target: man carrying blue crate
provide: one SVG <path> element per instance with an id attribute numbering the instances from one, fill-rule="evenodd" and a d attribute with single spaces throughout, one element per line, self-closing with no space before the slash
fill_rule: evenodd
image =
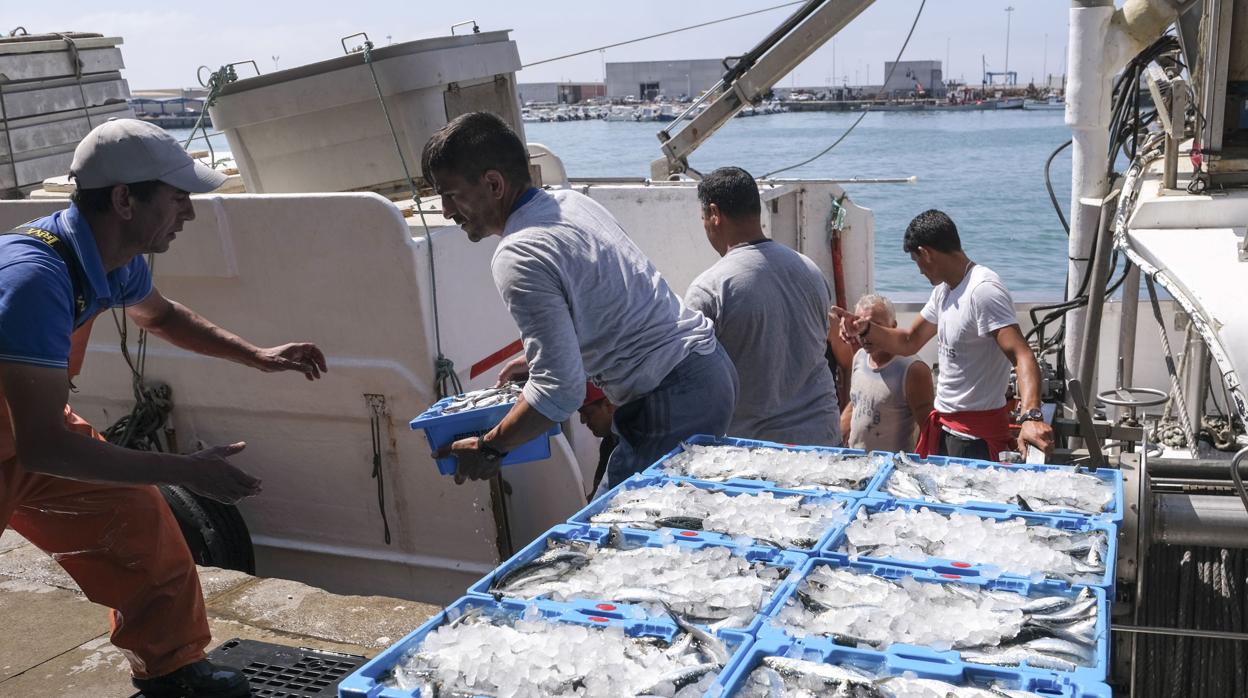
<path id="1" fill-rule="evenodd" d="M 613 485 L 648 466 L 684 439 L 697 433 L 724 435 L 729 424 L 738 394 L 737 373 L 705 316 L 685 306 L 619 224 L 600 204 L 573 190 L 543 191 L 532 186 L 526 146 L 504 121 L 493 114 L 478 112 L 458 116 L 431 137 L 422 154 L 422 174 L 441 196 L 444 215 L 457 223 L 474 243 L 491 236 L 501 236 L 491 264 L 496 285 L 521 333 L 529 377 L 520 399 L 499 425 L 482 437 L 462 439 L 434 454 L 457 456 L 456 482 L 493 477 L 503 455 L 571 417 L 584 402 L 586 376 L 617 406 L 612 423 L 620 441 L 607 463 L 607 485 Z"/>
<path id="2" fill-rule="evenodd" d="M 722 258 L 697 277 L 685 293 L 685 303 L 713 320 L 716 335 L 737 367 L 742 388 L 730 429 L 731 436 L 805 445 L 841 446 L 841 432 L 835 383 L 826 359 L 831 290 L 825 277 L 811 259 L 771 239 L 762 232 L 759 187 L 749 173 L 738 167 L 722 167 L 708 174 L 697 185 L 704 230 L 711 245 Z"/>
<path id="3" fill-rule="evenodd" d="M 72 379 L 80 370 L 94 317 L 108 308 L 124 308 L 124 315 L 142 328 L 188 351 L 231 360 L 262 371 L 298 371 L 312 381 L 327 369 L 320 350 L 306 342 L 260 349 L 162 295 L 154 286 L 144 254 L 165 252 L 185 222 L 195 218 L 189 193 L 213 191 L 225 176 L 195 162 L 169 134 L 154 125 L 128 119 L 112 120 L 93 129 L 76 148 L 70 173 L 77 186 L 72 206 L 0 235 L 0 529 L 8 525 L 50 555 L 73 577 L 89 600 L 111 608 L 112 640 L 130 662 L 134 684 L 148 696 L 243 696 L 251 694 L 244 673 L 210 664 L 203 651 L 212 639 L 196 567 L 177 522 L 155 484 L 179 485 L 212 499 L 231 504 L 260 491 L 260 481 L 228 462 L 245 443 L 205 449 L 189 455 L 132 450 L 111 445 L 67 404 Z"/>
<path id="4" fill-rule="evenodd" d="M 1016 449 L 1025 454 L 1028 444 L 1048 453 L 1053 448 L 1053 434 L 1040 409 L 1040 372 L 1035 356 L 1020 331 L 1010 294 L 996 273 L 970 260 L 962 249 L 956 225 L 945 213 L 932 209 L 915 216 L 905 231 L 903 248 L 935 288 L 910 329 L 890 328 L 836 307 L 833 313 L 840 318 L 842 337 L 853 346 L 911 357 L 934 337 L 938 337 L 939 372 L 934 407 L 920 432 L 916 451 L 922 456 L 934 454 L 997 461 L 1000 452 Z M 1006 398 L 1011 364 L 1016 370 L 1022 425 L 1016 445 L 1011 440 Z"/>

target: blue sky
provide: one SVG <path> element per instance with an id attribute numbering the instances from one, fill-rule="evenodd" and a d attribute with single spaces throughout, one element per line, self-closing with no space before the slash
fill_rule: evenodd
<path id="1" fill-rule="evenodd" d="M 449 2 L 363 0 L 359 2 L 222 0 L 204 3 L 115 0 L 109 3 L 70 1 L 21 4 L 21 15 L 8 14 L 9 25 L 17 20 L 31 32 L 92 31 L 124 37 L 125 75 L 134 90 L 194 85 L 197 66 L 254 59 L 264 73 L 341 55 L 339 38 L 363 30 L 378 44 L 446 35 L 453 23 L 474 18 L 483 30 L 511 29 L 525 63 L 779 4 L 783 0 L 630 0 L 626 2 L 594 0 L 468 0 Z M 1066 43 L 1068 3 L 1055 0 L 929 0 L 904 58 L 949 61 L 945 74 L 978 83 L 982 54 L 992 71 L 1005 68 L 1007 15 L 1010 19 L 1009 68 L 1018 71 L 1020 83 L 1062 72 Z M 824 85 L 833 80 L 851 83 L 882 82 L 884 62 L 894 58 L 919 6 L 920 0 L 878 0 L 843 31 L 783 80 L 780 85 Z M 603 61 L 717 58 L 744 53 L 796 8 L 790 7 L 743 19 L 523 70 L 519 81 L 601 80 Z"/>

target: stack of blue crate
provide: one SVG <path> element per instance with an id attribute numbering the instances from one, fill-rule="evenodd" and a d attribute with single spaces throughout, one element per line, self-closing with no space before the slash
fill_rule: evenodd
<path id="1" fill-rule="evenodd" d="M 738 691 L 765 656 L 780 656 L 848 666 L 882 676 L 912 676 L 971 686 L 995 685 L 1060 698 L 1110 698 L 1112 692 L 1104 682 L 1108 671 L 1109 603 L 1112 599 L 1117 530 L 1122 518 L 1122 485 L 1120 472 L 1102 470 L 1094 475 L 1114 491 L 1113 502 L 1102 512 L 1028 513 L 1013 503 L 969 502 L 959 506 L 896 498 L 888 493 L 887 483 L 892 471 L 892 454 L 880 454 L 883 465 L 858 491 L 842 492 L 779 488 L 772 482 L 736 478 L 721 482 L 708 482 L 666 472 L 665 463 L 683 449 L 677 448 L 645 471 L 616 487 L 533 542 L 468 589 L 467 595 L 348 677 L 339 687 L 340 697 L 414 698 L 414 694 L 383 686 L 384 678 L 397 662 L 431 631 L 459 616 L 468 608 L 483 608 L 494 614 L 518 616 L 534 606 L 549 622 L 623 626 L 628 633 L 669 637 L 677 631 L 671 619 L 609 598 L 556 600 L 510 598 L 490 592 L 496 580 L 541 555 L 552 541 L 570 540 L 604 544 L 611 532 L 590 522 L 619 493 L 674 482 L 744 498 L 764 493 L 810 501 L 837 499 L 851 515 L 835 520 L 809 548 L 777 548 L 762 542 L 719 532 L 676 529 L 620 529 L 623 547 L 659 547 L 673 544 L 689 548 L 724 547 L 747 560 L 781 569 L 786 576 L 749 623 L 716 631 L 733 653 L 706 697 L 728 697 Z M 1094 660 L 1072 671 L 1056 671 L 1023 665 L 1003 667 L 969 663 L 955 650 L 898 644 L 880 648 L 842 646 L 832 638 L 815 635 L 793 637 L 774 619 L 796 594 L 801 581 L 818 567 L 834 567 L 895 580 L 908 577 L 922 583 L 968 585 L 1032 596 L 1077 596 L 1086 586 L 1097 600 L 1097 645 Z M 1098 530 L 1107 535 L 1106 573 L 1094 584 L 1076 585 L 1058 579 L 1008 574 L 974 560 L 931 559 L 923 561 L 848 556 L 845 552 L 845 529 L 859 511 L 871 513 L 922 507 L 941 513 L 958 513 L 999 520 L 1022 516 L 1029 525 L 1043 525 L 1074 532 Z M 737 439 L 696 436 L 687 443 L 820 451 L 861 456 L 862 450 L 803 447 Z M 933 457 L 927 463 L 1022 471 L 1063 468 L 1059 466 L 1013 465 Z"/>

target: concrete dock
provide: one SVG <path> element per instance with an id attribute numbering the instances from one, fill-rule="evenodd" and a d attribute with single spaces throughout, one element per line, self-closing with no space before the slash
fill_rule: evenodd
<path id="1" fill-rule="evenodd" d="M 108 610 L 87 601 L 75 583 L 51 558 L 10 530 L 0 535 L 0 617 L 5 621 L 0 636 L 0 696 L 60 696 L 68 698 L 101 698 L 133 695 L 127 663 L 121 652 L 110 643 Z M 381 597 L 339 596 L 295 582 L 253 577 L 239 572 L 203 567 L 199 568 L 213 637 L 209 650 L 232 637 L 372 657 L 441 609 L 432 605 Z"/>

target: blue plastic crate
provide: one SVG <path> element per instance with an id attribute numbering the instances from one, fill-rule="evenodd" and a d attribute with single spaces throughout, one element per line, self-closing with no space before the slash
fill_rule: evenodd
<path id="1" fill-rule="evenodd" d="M 1102 683 L 1081 681 L 1055 674 L 1046 675 L 950 660 L 944 653 L 899 645 L 884 652 L 844 647 L 823 638 L 814 637 L 795 639 L 783 636 L 771 636 L 757 641 L 746 651 L 738 654 L 737 660 L 728 671 L 721 672 L 717 685 L 722 688 L 721 698 L 731 698 L 744 686 L 749 676 L 765 656 L 779 656 L 853 667 L 880 676 L 897 676 L 908 673 L 918 678 L 939 680 L 956 685 L 981 687 L 996 684 L 1012 690 L 1023 690 L 1057 698 L 1113 698 L 1110 687 Z"/>
<path id="2" fill-rule="evenodd" d="M 1089 475 L 1109 484 L 1113 490 L 1113 497 L 1108 509 L 1100 513 L 1064 510 L 1058 515 L 1087 517 L 1105 520 L 1120 525 L 1124 517 L 1123 504 L 1124 500 L 1122 471 L 1115 468 L 1099 468 L 1096 472 L 1084 470 L 1083 474 Z M 994 468 L 1009 471 L 1071 471 L 1073 466 L 1051 464 L 1005 464 L 980 460 L 935 456 L 924 459 L 915 454 L 906 454 L 913 460 L 939 465 L 955 464 L 980 469 Z M 996 512 L 1027 512 L 1017 505 L 1003 502 L 969 501 L 956 506 Z M 894 470 L 894 461 L 890 459 L 881 476 L 874 481 L 867 495 L 882 498 L 896 498 L 887 491 L 887 483 Z"/>
<path id="3" fill-rule="evenodd" d="M 1114 597 L 1115 565 L 1117 557 L 1117 526 L 1098 520 L 1082 517 L 1013 512 L 985 511 L 973 508 L 905 500 L 888 500 L 868 498 L 857 504 L 851 514 L 851 524 L 861 510 L 871 514 L 899 509 L 910 510 L 927 509 L 946 516 L 957 513 L 1000 521 L 1021 518 L 1029 525 L 1047 526 L 1070 532 L 1087 532 L 1096 530 L 1104 533 L 1107 541 L 1106 570 L 1096 582 L 1080 582 L 1080 584 L 1105 588 L 1110 599 Z M 905 566 L 936 567 L 951 567 L 961 569 L 964 576 L 976 576 L 986 579 L 999 577 L 1023 579 L 1030 579 L 1030 575 L 1008 572 L 991 565 L 973 560 L 956 560 L 945 558 L 929 558 L 917 561 L 873 556 L 869 554 L 858 554 L 858 560 L 878 561 Z M 847 554 L 847 524 L 820 550 L 821 554 Z M 1060 582 L 1059 578 L 1047 574 L 1046 578 Z"/>
<path id="4" fill-rule="evenodd" d="M 888 465 L 883 465 L 860 490 L 840 491 L 812 487 L 806 488 L 795 487 L 789 488 L 778 486 L 775 482 L 761 479 L 733 478 L 722 481 L 711 481 L 670 473 L 665 468 L 666 461 L 684 450 L 682 444 L 666 454 L 641 474 L 649 476 L 663 476 L 671 479 L 714 484 L 725 484 L 746 488 L 763 489 L 810 494 L 836 493 L 844 496 L 861 497 L 878 488 L 881 479 L 888 470 Z M 696 435 L 686 439 L 685 443 L 697 445 L 726 445 L 746 447 L 767 448 L 791 451 L 818 451 L 849 455 L 865 455 L 869 452 L 863 450 L 820 446 L 806 446 L 720 436 Z"/>
<path id="5" fill-rule="evenodd" d="M 515 404 L 511 402 L 442 416 L 442 411 L 455 397 L 441 399 L 409 423 L 411 430 L 423 430 L 433 452 L 460 439 L 484 434 L 495 427 Z M 560 434 L 560 425 L 555 424 L 548 432 L 512 450 L 499 463 L 504 466 L 546 459 L 550 457 L 550 437 Z M 453 455 L 435 459 L 440 475 L 452 475 L 456 472 L 457 460 Z"/>
<path id="6" fill-rule="evenodd" d="M 814 554 L 825 548 L 833 537 L 841 532 L 856 501 L 854 497 L 838 493 L 810 494 L 802 491 L 775 489 L 760 490 L 759 488 L 649 475 L 643 473 L 631 477 L 591 503 L 568 519 L 568 523 L 588 526 L 601 525 L 591 523 L 590 518 L 605 510 L 612 499 L 622 492 L 674 482 L 683 486 L 724 493 L 729 496 L 755 496 L 764 491 L 769 492 L 777 497 L 796 497 L 805 502 L 839 502 L 844 505 L 845 519 L 828 526 L 812 547 L 806 548 L 795 547 L 783 548 L 807 554 Z M 725 545 L 737 544 L 737 536 L 710 531 L 697 531 L 702 539 Z M 676 535 L 687 537 L 683 529 L 673 529 Z M 756 546 L 772 547 L 763 542 L 753 541 Z"/>
<path id="7" fill-rule="evenodd" d="M 791 638 L 786 631 L 772 621 L 795 596 L 802 580 L 817 566 L 846 568 L 858 574 L 869 574 L 893 581 L 907 576 L 924 583 L 960 583 L 1030 596 L 1075 596 L 1086 588 L 1097 598 L 1097 647 L 1092 665 L 1079 667 L 1069 672 L 1057 672 L 1024 664 L 1017 670 L 1031 674 L 1039 673 L 1072 677 L 1074 681 L 1094 683 L 1106 680 L 1109 664 L 1109 602 L 1104 588 L 1089 586 L 1071 586 L 1051 580 L 1039 582 L 1008 578 L 985 579 L 973 570 L 943 565 L 926 568 L 890 563 L 868 562 L 863 560 L 851 561 L 847 556 L 837 553 L 821 558 L 812 558 L 794 575 L 788 579 L 781 599 L 767 612 L 767 618 L 758 626 L 755 635 L 758 640 Z M 955 650 L 942 651 L 901 643 L 878 649 L 886 652 L 914 654 L 939 658 L 950 664 L 963 662 L 961 654 Z"/>
<path id="8" fill-rule="evenodd" d="M 670 642 L 679 634 L 679 628 L 670 618 L 642 619 L 631 618 L 624 612 L 608 605 L 590 606 L 541 601 L 523 602 L 503 600 L 499 601 L 468 596 L 458 600 L 362 666 L 343 680 L 338 687 L 338 698 L 423 698 L 418 691 L 404 691 L 383 685 L 387 676 L 408 651 L 416 647 L 434 630 L 476 607 L 493 616 L 521 617 L 529 607 L 535 607 L 543 617 L 554 623 L 572 623 L 593 627 L 618 626 L 631 636 L 654 636 Z M 750 635 L 729 630 L 722 630 L 715 634 L 725 643 L 731 655 L 724 672 L 739 662 L 739 657 L 747 652 L 753 641 Z"/>
<path id="9" fill-rule="evenodd" d="M 761 622 L 763 617 L 776 606 L 796 576 L 795 572 L 809 559 L 804 554 L 767 547 L 739 545 L 724 545 L 717 540 L 710 540 L 699 531 L 678 531 L 668 539 L 663 534 L 620 528 L 624 547 L 661 547 L 670 543 L 698 550 L 709 547 L 727 547 L 747 560 L 789 570 L 789 574 L 784 577 L 747 626 L 731 628 L 745 632 L 753 632 Z M 605 544 L 610 533 L 608 529 L 576 524 L 562 524 L 554 527 L 472 585 L 467 590 L 470 596 L 499 599 L 512 598 L 489 591 L 495 580 L 528 563 L 546 551 L 548 541 L 573 540 Z M 614 599 L 602 598 L 572 599 L 577 603 L 613 603 Z"/>

